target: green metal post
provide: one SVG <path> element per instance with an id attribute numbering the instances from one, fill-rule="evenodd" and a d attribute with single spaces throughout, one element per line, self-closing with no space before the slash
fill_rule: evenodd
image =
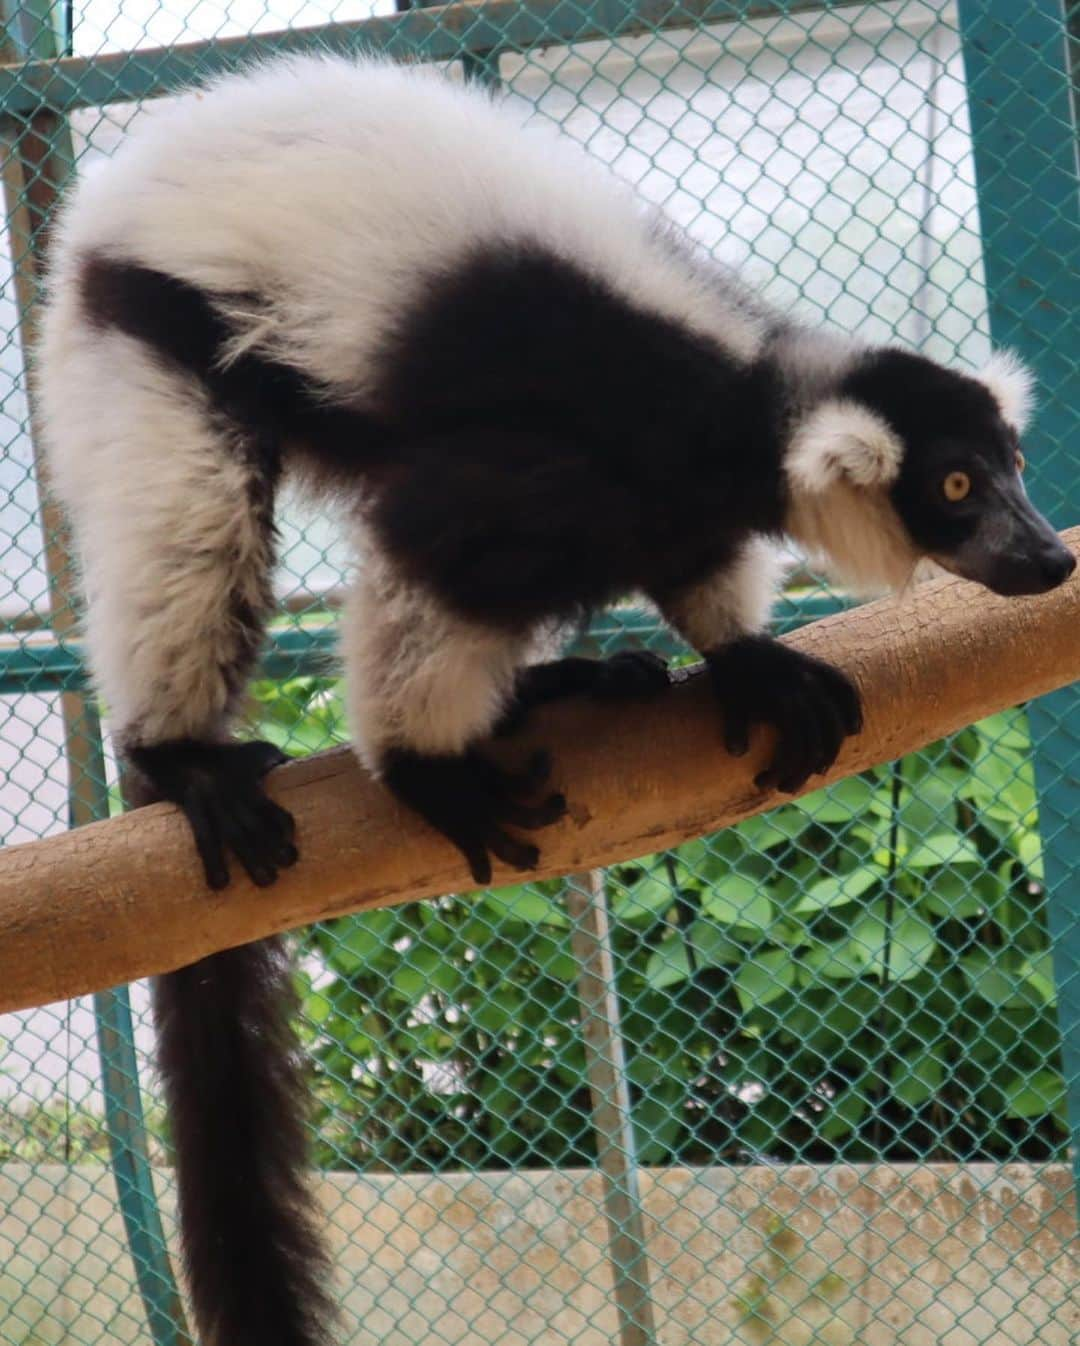
<path id="1" fill-rule="evenodd" d="M 167 1253 L 153 1182 L 147 1145 L 145 1121 L 139 1087 L 129 990 L 124 986 L 94 995 L 94 1009 L 101 1064 L 111 1162 L 130 1253 L 154 1346 L 191 1346 L 183 1309 Z"/>
<path id="2" fill-rule="evenodd" d="M 1039 378 L 1042 409 L 1031 436 L 1032 493 L 1058 525 L 1076 522 L 1080 515 L 1080 486 L 1075 454 L 1080 443 L 1080 352 L 1075 324 L 1080 308 L 1080 179 L 1064 0 L 961 0 L 958 7 L 967 79 L 991 330 L 995 344 L 1013 348 L 1033 366 Z M 1080 1183 L 1080 913 L 1071 897 L 1080 873 L 1080 689 L 1075 686 L 1034 702 L 1029 713 L 1034 740 L 1065 1074 Z"/>
<path id="3" fill-rule="evenodd" d="M 111 1160 L 136 1275 L 155 1346 L 191 1346 L 154 1195 L 141 1103 L 128 991 L 125 986 L 94 996 Z M 21 126 L 8 121 L 2 128 L 5 200 L 24 358 L 32 347 L 34 315 L 43 260 L 45 228 L 64 181 L 74 171 L 74 153 L 69 125 L 44 105 Z M 65 684 L 59 686 L 69 772 L 68 821 L 72 828 L 109 815 L 109 801 L 100 722 L 94 701 Z M 66 31 L 65 8 L 54 0 L 1 0 L 6 50 L 18 58 L 51 60 L 61 53 L 58 26 Z M 43 497 L 41 514 L 53 630 L 61 640 L 74 630 L 74 602 L 70 581 L 72 569 L 55 506 Z"/>

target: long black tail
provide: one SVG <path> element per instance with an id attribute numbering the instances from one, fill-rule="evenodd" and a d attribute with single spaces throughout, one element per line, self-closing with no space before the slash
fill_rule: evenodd
<path id="1" fill-rule="evenodd" d="M 329 1346 L 336 1314 L 329 1290 L 329 1264 L 319 1236 L 319 1222 L 308 1187 L 305 1127 L 307 1091 L 302 1057 L 290 1023 L 295 1003 L 289 955 L 280 937 L 217 954 L 157 980 L 154 997 L 159 1056 L 176 1153 L 182 1245 L 190 1295 L 203 1346 Z"/>

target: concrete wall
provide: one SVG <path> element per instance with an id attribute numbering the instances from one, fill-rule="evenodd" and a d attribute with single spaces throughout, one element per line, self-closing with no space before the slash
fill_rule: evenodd
<path id="1" fill-rule="evenodd" d="M 920 1167 L 683 1169 L 647 1170 L 641 1174 L 658 1341 L 665 1346 L 1065 1346 L 1080 1339 L 1077 1231 L 1070 1170 L 1060 1166 L 925 1165 Z M 599 1176 L 593 1172 L 537 1172 L 436 1178 L 329 1175 L 319 1188 L 335 1249 L 346 1322 L 340 1338 L 357 1346 L 612 1346 L 619 1337 Z M 96 1168 L 0 1166 L 0 1341 L 9 1346 L 148 1342 L 109 1173 Z"/>

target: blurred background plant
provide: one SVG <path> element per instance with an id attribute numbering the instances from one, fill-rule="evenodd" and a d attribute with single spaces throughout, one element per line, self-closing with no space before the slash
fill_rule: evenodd
<path id="1" fill-rule="evenodd" d="M 821 790 L 722 833 L 608 872 L 607 883 L 638 1155 L 647 1164 L 754 1161 L 1045 1159 L 1063 1154 L 1066 1137 L 1037 811 L 1026 716 L 1020 709 L 990 718 L 911 757 Z M 562 880 L 347 917 L 305 933 L 302 963 L 305 1032 L 317 1067 L 319 1162 L 391 1170 L 585 1164 L 595 1158 L 578 994 Z M 346 738 L 340 688 L 333 679 L 312 677 L 258 684 L 259 732 L 294 753 Z"/>

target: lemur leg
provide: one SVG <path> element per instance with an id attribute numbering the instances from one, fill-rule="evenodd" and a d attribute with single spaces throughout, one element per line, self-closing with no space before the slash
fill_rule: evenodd
<path id="1" fill-rule="evenodd" d="M 362 759 L 393 793 L 451 841 L 466 858 L 477 885 L 491 883 L 491 855 L 522 871 L 535 867 L 540 857 L 537 848 L 508 834 L 503 824 L 534 831 L 558 820 L 567 810 L 563 796 L 554 793 L 533 803 L 550 769 L 545 754 L 535 754 L 524 773 L 507 773 L 479 755 L 475 744 L 490 736 L 514 690 L 518 666 L 527 654 L 527 639 L 455 617 L 419 587 L 407 581 L 375 546 L 369 545 L 343 615 L 342 633 L 353 740 Z"/>
<path id="2" fill-rule="evenodd" d="M 747 752 L 751 727 L 764 722 L 776 726 L 777 736 L 772 761 L 754 780 L 758 788 L 775 788 L 788 793 L 799 791 L 813 774 L 824 772 L 834 762 L 845 737 L 859 732 L 863 724 L 858 692 L 847 676 L 827 663 L 787 647 L 764 633 L 781 568 L 775 551 L 765 539 L 752 538 L 725 569 L 689 589 L 658 600 L 667 619 L 704 655 L 723 714 L 725 747 L 735 757 Z"/>
<path id="3" fill-rule="evenodd" d="M 276 448 L 244 436 L 215 415 L 196 386 L 155 360 L 138 342 L 114 333 L 100 335 L 68 361 L 74 415 L 53 411 L 50 422 L 55 483 L 73 526 L 87 591 L 86 636 L 90 665 L 120 752 L 133 770 L 136 800 L 167 799 L 179 804 L 189 820 L 210 887 L 221 888 L 228 882 L 226 850 L 233 853 L 256 884 L 272 883 L 279 867 L 295 862 L 291 817 L 264 794 L 260 781 L 284 757 L 271 743 L 230 743 L 229 726 L 257 653 L 272 595 L 269 578 L 273 555 L 272 505 L 277 469 Z M 78 396 L 80 386 L 93 387 L 94 395 L 83 405 Z"/>
<path id="4" fill-rule="evenodd" d="M 494 732 L 503 736 L 519 728 L 531 710 L 552 701 L 575 695 L 586 694 L 600 700 L 624 700 L 647 699 L 669 688 L 670 680 L 666 661 L 647 650 L 621 651 L 603 660 L 572 656 L 528 666 L 520 670 L 515 681 L 513 695 Z"/>

